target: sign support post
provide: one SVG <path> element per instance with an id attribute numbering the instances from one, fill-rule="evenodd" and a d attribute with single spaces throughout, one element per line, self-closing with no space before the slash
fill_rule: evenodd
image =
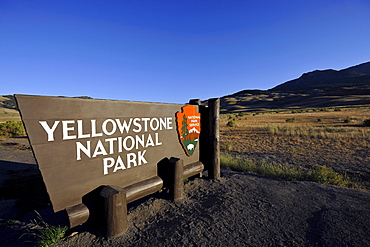
<path id="1" fill-rule="evenodd" d="M 213 98 L 208 100 L 208 106 L 202 105 L 200 99 L 193 99 L 189 101 L 189 104 L 198 105 L 202 116 L 201 122 L 203 127 L 201 134 L 200 149 L 200 159 L 205 165 L 208 172 L 208 177 L 212 179 L 220 179 L 220 136 L 219 132 L 220 112 L 220 98 Z"/>
<path id="2" fill-rule="evenodd" d="M 103 190 L 102 190 L 100 194 L 104 199 L 105 210 L 106 230 L 106 236 L 109 238 L 114 238 L 120 236 L 124 234 L 128 228 L 127 211 L 126 190 L 118 187 L 109 186 L 105 186 Z"/>
<path id="3" fill-rule="evenodd" d="M 209 131 L 210 151 L 209 155 L 211 156 L 210 158 L 209 177 L 212 179 L 219 179 L 220 177 L 220 143 L 219 126 L 220 116 L 219 111 L 220 113 L 220 99 L 218 98 L 212 98 L 214 99 L 209 99 L 208 103 L 209 113 L 209 126 L 208 124 Z"/>
<path id="4" fill-rule="evenodd" d="M 170 160 L 171 166 L 172 164 L 173 176 L 173 186 L 172 190 L 173 194 L 173 200 L 178 200 L 183 198 L 184 192 L 184 165 L 183 160 L 175 158 L 171 158 Z"/>

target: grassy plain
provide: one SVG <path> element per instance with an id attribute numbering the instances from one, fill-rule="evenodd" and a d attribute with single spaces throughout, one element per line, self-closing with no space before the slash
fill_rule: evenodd
<path id="1" fill-rule="evenodd" d="M 0 123 L 4 123 L 4 122 L 16 120 L 14 121 L 20 121 L 21 119 L 19 114 L 18 111 L 11 109 L 6 109 L 2 108 L 0 111 Z"/>
<path id="2" fill-rule="evenodd" d="M 6 96 L 0 96 L 0 123 L 1 123 L 14 120 L 21 120 L 19 112 L 15 109 L 15 103 L 10 97 Z"/>
<path id="3" fill-rule="evenodd" d="M 287 167 L 295 167 L 300 170 L 313 171 L 319 167 L 325 166 L 332 169 L 338 173 L 362 184 L 364 188 L 370 189 L 370 128 L 364 125 L 364 119 L 370 119 L 370 106 L 366 105 L 353 108 L 327 108 L 304 110 L 290 110 L 266 113 L 252 113 L 222 114 L 220 123 L 221 141 L 221 149 L 223 153 L 241 158 L 258 165 L 274 164 Z"/>

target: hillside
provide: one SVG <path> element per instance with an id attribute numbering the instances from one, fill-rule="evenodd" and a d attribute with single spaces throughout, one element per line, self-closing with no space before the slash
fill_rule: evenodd
<path id="1" fill-rule="evenodd" d="M 300 78 L 283 83 L 269 90 L 269 91 L 282 92 L 295 92 L 304 90 L 317 89 L 323 89 L 353 86 L 370 85 L 370 62 L 369 62 L 338 71 L 330 69 L 326 70 L 316 70 L 312 72 L 304 73 Z"/>
<path id="2" fill-rule="evenodd" d="M 15 99 L 13 95 L 5 95 L 1 96 L 0 94 L 0 123 L 12 120 L 21 120 L 20 115 L 18 111 L 17 106 Z M 87 96 L 80 96 L 75 98 L 89 99 L 93 99 L 91 97 Z M 58 96 L 61 97 L 65 97 L 63 96 Z"/>
<path id="3" fill-rule="evenodd" d="M 14 98 L 12 95 L 7 95 L 3 96 L 0 96 L 0 123 L 12 120 L 20 120 L 20 116 L 18 111 L 16 105 Z"/>
<path id="4" fill-rule="evenodd" d="M 221 113 L 234 112 L 257 111 L 264 111 L 274 109 L 296 109 L 315 108 L 330 107 L 364 105 L 370 104 L 370 62 L 369 62 L 337 71 L 335 70 L 318 70 L 311 72 L 305 73 L 297 79 L 286 82 L 268 90 L 244 90 L 221 98 Z"/>

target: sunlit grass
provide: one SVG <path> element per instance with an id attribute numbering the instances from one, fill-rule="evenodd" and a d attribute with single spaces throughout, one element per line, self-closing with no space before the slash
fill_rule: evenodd
<path id="1" fill-rule="evenodd" d="M 275 124 L 271 124 L 264 127 L 265 131 L 272 135 L 289 136 L 308 137 L 313 138 L 335 139 L 356 138 L 370 138 L 370 131 L 366 128 L 344 127 L 329 127 L 311 126 L 291 125 Z"/>
<path id="2" fill-rule="evenodd" d="M 221 153 L 221 166 L 224 168 L 236 171 L 252 173 L 262 177 L 275 178 L 291 181 L 311 181 L 323 184 L 333 185 L 352 188 L 359 189 L 363 189 L 359 183 L 351 181 L 346 175 L 339 174 L 329 167 L 323 166 L 319 166 L 314 169 L 309 169 L 287 164 L 280 164 L 273 162 L 261 161 L 255 162 L 249 159 L 236 156 L 226 153 Z"/>

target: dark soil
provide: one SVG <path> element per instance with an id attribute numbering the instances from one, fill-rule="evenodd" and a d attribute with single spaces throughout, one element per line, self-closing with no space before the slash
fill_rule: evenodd
<path id="1" fill-rule="evenodd" d="M 165 194 L 155 194 L 135 205 L 129 205 L 129 228 L 124 236 L 113 239 L 103 238 L 101 229 L 94 227 L 82 227 L 70 230 L 68 234 L 79 232 L 61 242 L 55 246 L 362 246 L 370 246 L 370 193 L 362 191 L 307 182 L 292 182 L 258 177 L 250 174 L 222 170 L 221 179 L 217 180 L 212 180 L 205 178 L 193 178 L 185 186 L 185 195 L 184 199 L 174 202 L 168 199 Z M 33 211 L 20 213 L 14 213 L 15 207 L 10 206 L 6 210 L 1 212 L 0 237 L 4 246 L 32 246 L 33 244 L 24 241 L 32 240 L 32 235 L 27 234 L 20 238 L 21 234 L 37 231 L 37 226 L 30 221 L 38 217 Z M 38 210 L 45 221 L 51 224 L 62 224 L 63 214 L 53 214 L 50 205 L 45 205 Z M 29 167 L 24 169 L 19 169 L 19 174 L 36 165 L 17 162 L 17 166 Z M 6 170 L 6 166 L 12 166 L 7 159 L 6 163 L 0 158 L 2 172 Z M 14 173 L 3 176 L 7 181 L 12 179 Z M 39 193 L 47 197 L 46 191 L 39 187 Z M 14 202 L 22 199 L 25 195 L 15 198 Z M 26 149 L 16 152 L 30 152 Z M 5 148 L 9 151 L 14 146 Z"/>

